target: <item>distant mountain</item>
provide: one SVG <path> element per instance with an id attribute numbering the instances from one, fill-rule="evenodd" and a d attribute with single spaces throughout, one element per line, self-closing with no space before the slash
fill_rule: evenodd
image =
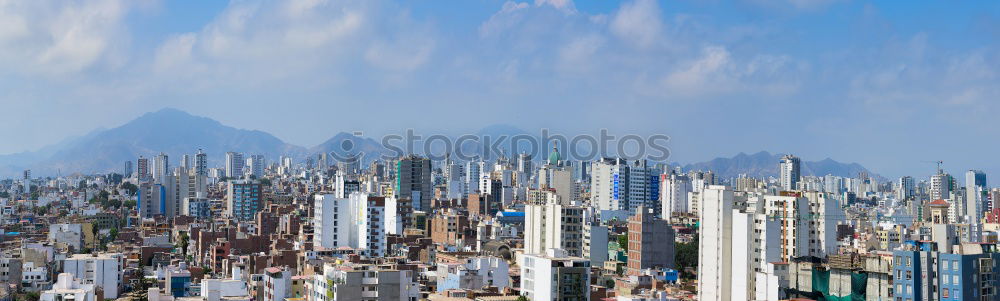
<path id="1" fill-rule="evenodd" d="M 456 147 L 440 139 L 427 135 L 421 135 L 419 139 L 412 141 L 412 145 L 408 145 L 409 141 L 398 139 L 387 140 L 388 146 L 383 145 L 381 140 L 358 136 L 348 133 L 341 132 L 319 145 L 308 149 L 308 154 L 312 156 L 324 153 L 329 154 L 333 153 L 342 158 L 351 154 L 365 154 L 362 163 L 367 163 L 383 156 L 394 157 L 411 153 L 422 155 L 432 154 L 441 157 L 450 153 L 456 161 L 462 159 L 453 151 Z M 488 140 L 493 145 L 498 139 L 502 140 L 491 153 L 491 158 L 497 158 L 501 153 L 511 158 L 517 153 L 531 153 L 530 143 L 526 141 L 519 142 L 516 148 L 511 145 L 511 141 L 515 136 L 530 137 L 537 142 L 538 138 L 513 126 L 503 124 L 487 126 L 473 134 L 478 140 L 462 139 L 462 145 L 458 146 L 467 159 L 482 156 L 484 147 Z M 458 141 L 458 137 L 448 137 L 451 143 Z"/>
<path id="2" fill-rule="evenodd" d="M 754 177 L 777 177 L 779 173 L 778 164 L 783 154 L 772 154 L 762 151 L 751 155 L 740 153 L 731 158 L 717 158 L 709 161 L 689 164 L 683 166 L 683 170 L 711 170 L 723 179 L 734 178 L 742 174 Z M 871 173 L 864 167 L 856 163 L 841 163 L 828 158 L 820 161 L 802 161 L 801 171 L 804 176 L 824 176 L 828 174 L 843 177 L 855 177 L 860 173 L 865 172 L 878 179 L 878 175 Z"/>
<path id="3" fill-rule="evenodd" d="M 362 165 L 386 155 L 393 156 L 410 152 L 403 147 L 407 141 L 392 141 L 394 148 L 384 147 L 381 141 L 344 132 L 339 133 L 319 145 L 309 148 L 289 144 L 272 135 L 262 131 L 239 129 L 224 125 L 210 118 L 195 116 L 179 110 L 168 108 L 145 114 L 121 126 L 107 130 L 99 129 L 83 136 L 71 138 L 35 151 L 0 156 L 0 177 L 18 176 L 23 169 L 31 169 L 35 176 L 48 176 L 58 174 L 120 172 L 125 161 L 132 161 L 141 156 L 152 158 L 162 152 L 170 156 L 171 165 L 176 166 L 182 154 L 195 154 L 199 148 L 208 153 L 210 166 L 221 166 L 226 152 L 233 151 L 251 154 L 262 154 L 272 161 L 283 155 L 299 160 L 322 153 L 336 153 L 331 162 L 349 155 L 364 154 Z M 756 177 L 778 176 L 778 160 L 783 155 L 760 152 L 752 155 L 741 153 L 731 158 L 718 158 L 710 161 L 685 165 L 684 170 L 712 170 L 724 179 L 744 174 Z M 467 156 L 481 156 L 486 145 L 484 137 L 491 137 L 491 144 L 503 136 L 505 140 L 494 149 L 512 158 L 519 153 L 530 153 L 535 149 L 535 160 L 544 159 L 551 145 L 532 146 L 524 140 L 514 146 L 510 144 L 512 136 L 533 137 L 536 142 L 540 138 L 510 125 L 491 125 L 474 134 L 481 139 L 477 142 L 467 142 L 460 146 Z M 854 176 L 867 170 L 862 165 L 841 163 L 828 158 L 820 161 L 803 161 L 802 171 L 804 175 L 820 175 Z M 431 153 L 438 155 L 446 153 L 442 145 L 435 141 L 430 144 Z M 413 153 L 425 155 L 423 140 L 414 145 Z M 493 152 L 491 157 L 496 158 L 500 153 Z M 561 151 L 566 152 L 565 146 L 560 146 Z"/>
<path id="4" fill-rule="evenodd" d="M 335 154 L 334 158 L 347 158 L 360 154 L 364 156 L 361 159 L 362 164 L 366 164 L 378 158 L 384 154 L 392 154 L 392 152 L 384 147 L 380 142 L 369 138 L 357 136 L 346 132 L 340 132 L 333 137 L 318 145 L 308 149 L 308 155 L 313 156 L 324 153 L 331 154 Z"/>
<path id="5" fill-rule="evenodd" d="M 235 151 L 256 154 L 262 154 L 272 159 L 280 155 L 303 156 L 305 148 L 288 144 L 270 134 L 260 131 L 239 129 L 227 126 L 209 118 L 194 116 L 179 110 L 168 108 L 146 114 L 123 125 L 109 130 L 100 130 L 79 138 L 55 145 L 52 149 L 44 149 L 36 152 L 19 154 L 15 156 L 35 158 L 25 164 L 7 164 L 3 171 L 7 174 L 22 168 L 31 168 L 36 175 L 54 175 L 58 170 L 64 173 L 75 172 L 104 172 L 121 171 L 125 161 L 135 160 L 139 156 L 151 157 L 162 152 L 168 154 L 172 165 L 176 166 L 181 154 L 194 154 L 199 148 L 208 153 L 210 162 L 217 164 L 223 161 L 225 151 Z"/>

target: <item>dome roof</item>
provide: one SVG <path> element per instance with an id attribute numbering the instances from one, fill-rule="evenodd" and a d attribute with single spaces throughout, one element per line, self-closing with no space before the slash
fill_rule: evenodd
<path id="1" fill-rule="evenodd" d="M 553 149 L 548 158 L 548 164 L 553 165 L 558 165 L 558 164 L 562 159 L 560 154 L 556 146 L 553 146 Z"/>

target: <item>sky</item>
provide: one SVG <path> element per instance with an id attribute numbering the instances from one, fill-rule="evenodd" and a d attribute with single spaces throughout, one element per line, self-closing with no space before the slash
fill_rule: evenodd
<path id="1" fill-rule="evenodd" d="M 491 124 L 510 124 L 533 133 L 541 127 L 570 134 L 606 128 L 614 134 L 668 134 L 674 162 L 694 162 L 763 150 L 795 154 L 809 161 L 826 158 L 859 163 L 883 175 L 928 175 L 938 159 L 953 173 L 975 168 L 1000 173 L 998 116 L 1000 105 L 1000 1 L 707 0 L 654 1 L 488 0 L 335 1 L 313 0 L 263 1 L 162 1 L 156 0 L 32 1 L 0 0 L 0 140 L 0 154 L 29 151 L 98 129 L 116 127 L 147 112 L 172 107 L 240 128 L 264 130 L 292 144 L 313 146 L 340 132 L 363 131 L 371 137 L 410 128 L 426 133 L 469 134 Z"/>

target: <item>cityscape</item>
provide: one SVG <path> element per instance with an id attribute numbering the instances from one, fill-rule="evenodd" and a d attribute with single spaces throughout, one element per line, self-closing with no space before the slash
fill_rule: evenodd
<path id="1" fill-rule="evenodd" d="M 1000 301 L 1000 190 L 995 183 L 1000 136 L 993 116 L 1000 113 L 1000 2 L 906 3 L 849 0 L 619 1 L 337 1 L 333 0 L 149 1 L 104 0 L 0 2 L 0 104 L 4 104 L 0 150 L 0 301 L 841 301 Z"/>

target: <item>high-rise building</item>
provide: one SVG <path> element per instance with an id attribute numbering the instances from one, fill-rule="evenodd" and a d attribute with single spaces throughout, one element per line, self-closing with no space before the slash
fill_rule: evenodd
<path id="1" fill-rule="evenodd" d="M 431 161 L 427 158 L 412 155 L 401 158 L 397 161 L 395 191 L 397 198 L 408 198 L 413 200 L 414 210 L 419 211 L 431 211 L 430 202 L 434 195 L 431 178 Z"/>
<path id="2" fill-rule="evenodd" d="M 538 187 L 542 189 L 553 189 L 559 197 L 560 201 L 568 203 L 578 200 L 577 186 L 573 179 L 571 171 L 567 168 L 554 165 L 547 164 L 539 168 L 537 177 L 539 186 Z"/>
<path id="3" fill-rule="evenodd" d="M 548 249 L 561 249 L 570 256 L 579 257 L 583 256 L 583 236 L 585 207 L 567 205 L 568 202 L 560 203 L 552 191 L 545 191 L 549 195 L 547 202 L 540 204 L 531 204 L 525 205 L 525 229 L 524 239 L 525 245 L 525 254 L 542 254 Z"/>
<path id="4" fill-rule="evenodd" d="M 734 196 L 732 191 L 723 186 L 711 186 L 700 192 L 701 202 L 699 210 L 699 220 L 701 224 L 698 233 L 700 246 L 713 246 L 704 248 L 699 247 L 698 258 L 698 291 L 699 300 L 710 301 L 737 300 L 732 293 L 733 240 L 734 235 L 732 219 L 730 217 L 733 210 Z"/>
<path id="5" fill-rule="evenodd" d="M 461 199 L 465 196 L 468 196 L 464 193 L 466 186 L 464 181 L 465 175 L 462 165 L 457 164 L 454 162 L 449 162 L 444 167 L 445 172 L 446 190 L 446 196 L 450 199 Z"/>
<path id="6" fill-rule="evenodd" d="M 167 211 L 166 204 L 168 199 L 167 190 L 167 186 L 159 183 L 141 182 L 138 187 L 137 198 L 137 210 L 141 217 L 152 217 L 158 215 L 162 215 Z"/>
<path id="7" fill-rule="evenodd" d="M 637 207 L 642 206 L 654 209 L 658 215 L 660 210 L 659 197 L 652 195 L 650 169 L 646 165 L 645 161 L 637 161 L 630 164 L 624 159 L 617 158 L 613 159 L 605 158 L 592 164 L 591 187 L 591 195 L 592 201 L 600 210 L 622 210 L 634 212 Z"/>
<path id="8" fill-rule="evenodd" d="M 779 165 L 780 176 L 779 180 L 780 188 L 786 191 L 796 190 L 798 189 L 797 185 L 801 177 L 801 161 L 799 158 L 792 155 L 786 155 L 781 158 Z"/>
<path id="9" fill-rule="evenodd" d="M 698 290 L 699 300 L 777 300 L 783 298 L 773 298 L 781 295 L 777 282 L 778 277 L 773 272 L 776 268 L 776 262 L 782 261 L 782 240 L 779 236 L 790 230 L 780 228 L 785 222 L 763 211 L 764 202 L 751 199 L 744 211 L 735 207 L 736 198 L 732 190 L 724 186 L 711 185 L 701 191 L 701 206 L 699 213 L 701 224 L 699 228 Z M 801 228 L 799 232 L 807 231 Z"/>
<path id="10" fill-rule="evenodd" d="M 192 169 L 193 168 L 191 156 L 188 154 L 183 154 L 180 161 L 178 166 L 183 169 L 188 170 Z"/>
<path id="11" fill-rule="evenodd" d="M 252 177 L 256 178 L 260 178 L 264 176 L 264 171 L 266 162 L 264 156 L 259 154 L 249 156 L 247 167 L 249 167 L 249 173 Z"/>
<path id="12" fill-rule="evenodd" d="M 594 214 L 594 209 L 584 213 L 583 250 L 583 257 L 590 259 L 592 266 L 603 266 L 608 259 L 609 228 L 601 223 L 600 218 Z"/>
<path id="13" fill-rule="evenodd" d="M 636 211 L 636 214 L 628 218 L 628 247 L 627 266 L 629 275 L 641 275 L 642 270 L 653 268 L 674 268 L 674 246 L 675 232 L 668 222 L 655 215 L 652 211 L 640 206 Z"/>
<path id="14" fill-rule="evenodd" d="M 230 179 L 239 178 L 243 177 L 244 173 L 243 168 L 245 164 L 244 158 L 242 153 L 232 152 L 226 152 L 225 172 L 225 176 Z"/>
<path id="15" fill-rule="evenodd" d="M 524 174 L 528 174 L 533 171 L 533 164 L 531 154 L 523 153 L 518 155 L 517 171 Z"/>
<path id="16" fill-rule="evenodd" d="M 197 218 L 211 218 L 211 202 L 209 199 L 201 197 L 187 197 L 183 199 L 182 211 L 182 215 L 189 216 Z"/>
<path id="17" fill-rule="evenodd" d="M 468 196 L 470 194 L 480 193 L 479 188 L 480 182 L 482 178 L 482 175 L 489 173 L 490 170 L 489 165 L 482 161 L 477 160 L 475 161 L 470 161 L 466 163 L 465 174 L 465 180 L 466 188 L 464 192 L 464 196 Z"/>
<path id="18" fill-rule="evenodd" d="M 349 198 L 338 198 L 331 194 L 314 195 L 315 208 L 314 227 L 314 246 L 319 248 L 334 249 L 340 247 L 348 247 L 361 250 L 362 254 L 373 257 L 385 256 L 386 248 L 385 234 L 386 229 L 385 198 L 372 196 L 362 193 L 352 193 Z"/>
<path id="19" fill-rule="evenodd" d="M 228 217 L 246 221 L 254 220 L 257 213 L 263 209 L 264 205 L 264 199 L 262 185 L 258 182 L 251 180 L 229 180 L 226 203 L 226 212 Z"/>
<path id="20" fill-rule="evenodd" d="M 661 218 L 669 222 L 673 213 L 687 213 L 691 212 L 688 202 L 688 197 L 693 188 L 690 179 L 687 175 L 670 173 L 668 174 L 662 174 L 660 182 L 659 197 L 661 205 Z"/>
<path id="21" fill-rule="evenodd" d="M 146 179 L 150 176 L 149 163 L 148 159 L 141 156 L 140 156 L 137 161 L 137 177 L 140 179 Z"/>
<path id="22" fill-rule="evenodd" d="M 780 257 L 782 261 L 789 261 L 793 258 L 812 256 L 821 258 L 838 253 L 837 246 L 838 242 L 836 236 L 838 221 L 842 221 L 845 215 L 838 200 L 827 193 L 815 191 L 787 193 L 777 196 L 770 195 L 749 197 L 749 202 L 755 205 L 755 211 L 782 221 L 780 230 L 782 234 L 780 238 L 781 253 Z"/>
<path id="23" fill-rule="evenodd" d="M 931 200 L 940 200 L 949 199 L 955 187 L 954 178 L 949 174 L 945 173 L 939 169 L 937 174 L 930 177 L 930 187 L 928 193 Z"/>
<path id="24" fill-rule="evenodd" d="M 195 156 L 194 167 L 195 173 L 200 176 L 208 176 L 208 170 L 207 155 L 200 148 Z"/>
<path id="25" fill-rule="evenodd" d="M 913 177 L 905 176 L 898 179 L 896 186 L 896 195 L 897 199 L 902 200 L 906 200 L 914 196 L 915 196 L 915 182 Z"/>
<path id="26" fill-rule="evenodd" d="M 153 175 L 153 180 L 156 182 L 162 182 L 165 177 L 170 173 L 169 157 L 165 153 L 161 153 L 154 158 Z"/>
<path id="27" fill-rule="evenodd" d="M 583 258 L 570 256 L 560 249 L 549 249 L 543 254 L 524 254 L 521 261 L 521 295 L 526 297 L 530 300 L 545 300 L 590 301 L 590 261 Z"/>
<path id="28" fill-rule="evenodd" d="M 969 222 L 978 223 L 979 221 L 987 211 L 988 206 L 987 202 L 988 196 L 988 190 L 985 173 L 977 170 L 970 170 L 966 172 L 965 193 L 966 198 L 965 205 L 965 215 L 969 217 Z"/>
<path id="29" fill-rule="evenodd" d="M 123 177 L 125 178 L 129 178 L 133 175 L 134 171 L 133 162 L 131 161 L 126 161 L 124 165 L 123 173 Z"/>
<path id="30" fill-rule="evenodd" d="M 980 243 L 957 245 L 958 248 L 951 252 L 938 251 L 939 244 L 929 241 L 918 241 L 909 243 L 900 250 L 893 251 L 892 271 L 895 276 L 893 280 L 893 295 L 899 300 L 999 300 L 996 282 L 996 275 L 1000 274 L 1000 267 L 996 264 L 1000 259 L 1000 253 L 996 252 L 997 245 Z"/>

